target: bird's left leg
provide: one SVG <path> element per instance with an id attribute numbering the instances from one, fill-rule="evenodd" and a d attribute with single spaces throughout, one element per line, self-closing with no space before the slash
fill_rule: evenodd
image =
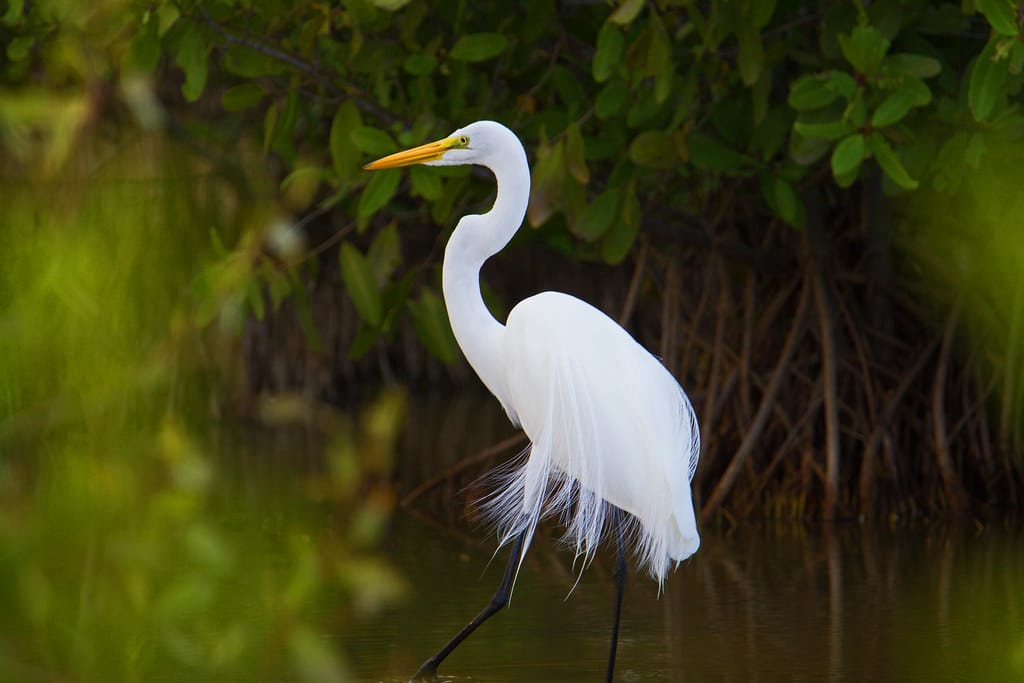
<path id="1" fill-rule="evenodd" d="M 507 604 L 517 569 L 522 556 L 522 549 L 528 532 L 524 529 L 516 538 L 512 546 L 508 563 L 501 584 L 487 605 L 461 630 L 443 647 L 435 654 L 423 663 L 410 681 L 436 680 L 436 672 L 439 665 L 453 650 L 486 620 L 501 609 Z"/>
<path id="2" fill-rule="evenodd" d="M 622 511 L 617 507 L 612 507 L 615 530 L 617 535 L 618 557 L 615 570 L 616 590 L 616 600 L 606 680 L 607 683 L 612 683 L 613 679 L 616 657 L 617 645 L 627 566 L 622 521 Z"/>

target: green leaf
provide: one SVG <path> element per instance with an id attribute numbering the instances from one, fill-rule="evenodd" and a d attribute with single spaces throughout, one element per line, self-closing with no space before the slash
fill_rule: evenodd
<path id="1" fill-rule="evenodd" d="M 274 102 L 268 107 L 264 116 L 263 125 L 263 151 L 268 152 L 275 136 L 279 110 L 278 103 Z"/>
<path id="2" fill-rule="evenodd" d="M 528 222 L 535 227 L 542 225 L 557 211 L 562 207 L 566 174 L 564 144 L 564 140 L 560 140 L 551 146 L 542 143 L 538 149 L 537 160 L 531 171 L 531 190 L 527 213 Z"/>
<path id="3" fill-rule="evenodd" d="M 827 74 L 808 74 L 798 78 L 791 84 L 788 99 L 789 106 L 799 111 L 815 109 L 823 107 L 834 101 L 838 96 L 837 91 L 829 86 L 830 78 Z"/>
<path id="4" fill-rule="evenodd" d="M 624 49 L 624 40 L 621 30 L 611 23 L 606 23 L 598 34 L 595 53 L 592 62 L 592 74 L 595 81 L 601 83 L 607 80 L 621 66 Z"/>
<path id="5" fill-rule="evenodd" d="M 633 22 L 643 8 L 644 4 L 644 0 L 622 0 L 617 8 L 610 16 L 608 20 L 612 23 L 624 26 L 627 26 Z"/>
<path id="6" fill-rule="evenodd" d="M 361 156 L 359 149 L 352 143 L 349 133 L 362 126 L 361 116 L 354 102 L 350 100 L 340 106 L 335 114 L 331 127 L 329 137 L 329 147 L 332 163 L 335 173 L 339 179 L 346 180 L 352 176 L 358 169 Z"/>
<path id="7" fill-rule="evenodd" d="M 616 265 L 622 262 L 628 254 L 638 234 L 640 219 L 640 205 L 637 197 L 635 183 L 630 183 L 623 199 L 619 217 L 605 234 L 601 244 L 601 256 L 605 263 Z"/>
<path id="8" fill-rule="evenodd" d="M 252 83 L 244 83 L 232 87 L 223 92 L 221 99 L 221 104 L 225 111 L 232 112 L 245 110 L 257 105 L 261 101 L 265 94 L 263 89 L 258 84 Z"/>
<path id="9" fill-rule="evenodd" d="M 314 166 L 304 166 L 295 169 L 284 178 L 280 184 L 280 188 L 283 192 L 297 186 L 303 194 L 307 193 L 311 196 L 320 182 L 324 180 L 325 176 L 329 173 L 326 169 Z"/>
<path id="10" fill-rule="evenodd" d="M 750 7 L 751 18 L 754 26 L 759 29 L 767 25 L 773 16 L 776 4 L 776 0 L 751 0 Z"/>
<path id="11" fill-rule="evenodd" d="M 698 168 L 713 170 L 733 175 L 739 174 L 754 164 L 750 157 L 723 144 L 713 137 L 698 133 L 692 133 L 687 141 L 690 161 Z"/>
<path id="12" fill-rule="evenodd" d="M 737 35 L 739 46 L 737 57 L 737 65 L 744 85 L 750 86 L 758 81 L 764 61 L 764 49 L 760 33 L 751 20 L 742 21 Z"/>
<path id="13" fill-rule="evenodd" d="M 848 62 L 860 73 L 870 77 L 875 75 L 889 47 L 889 42 L 874 26 L 857 25 L 849 35 L 840 34 L 838 38 L 842 51 Z"/>
<path id="14" fill-rule="evenodd" d="M 371 216 L 389 202 L 397 189 L 401 175 L 399 169 L 387 169 L 379 171 L 373 171 L 372 176 L 361 195 L 357 209 L 357 217 L 364 219 Z"/>
<path id="15" fill-rule="evenodd" d="M 618 215 L 620 205 L 622 201 L 623 193 L 621 188 L 616 187 L 607 189 L 595 198 L 593 202 L 586 207 L 573 227 L 576 234 L 588 242 L 594 242 L 606 233 Z"/>
<path id="16" fill-rule="evenodd" d="M 598 118 L 604 120 L 612 117 L 620 113 L 629 101 L 629 89 L 624 79 L 616 77 L 606 83 L 598 94 L 594 104 L 594 111 Z"/>
<path id="17" fill-rule="evenodd" d="M 669 134 L 660 130 L 648 130 L 641 133 L 635 137 L 630 145 L 629 152 L 630 159 L 638 165 L 659 168 L 667 168 L 679 162 L 680 158 L 674 142 Z"/>
<path id="18" fill-rule="evenodd" d="M 499 33 L 487 32 L 464 35 L 458 40 L 449 53 L 450 58 L 457 61 L 476 62 L 485 61 L 496 57 L 506 50 L 508 43 L 507 37 Z"/>
<path id="19" fill-rule="evenodd" d="M 386 11 L 394 12 L 404 7 L 409 4 L 410 0 L 372 0 L 372 4 L 377 7 Z"/>
<path id="20" fill-rule="evenodd" d="M 823 138 L 803 136 L 795 129 L 789 140 L 789 155 L 796 163 L 802 166 L 810 166 L 818 162 L 828 151 L 830 147 L 829 141 Z"/>
<path id="21" fill-rule="evenodd" d="M 401 262 L 400 240 L 396 222 L 392 221 L 376 235 L 368 250 L 367 257 L 377 282 L 381 287 L 390 278 Z"/>
<path id="22" fill-rule="evenodd" d="M 838 179 L 858 169 L 864 157 L 865 149 L 865 140 L 863 135 L 858 133 L 849 136 L 842 140 L 834 149 L 831 159 L 831 165 L 834 176 Z"/>
<path id="23" fill-rule="evenodd" d="M 928 78 L 938 75 L 941 71 L 941 63 L 937 60 L 920 54 L 896 53 L 886 57 L 884 64 L 886 69 L 892 73 L 919 78 Z"/>
<path id="24" fill-rule="evenodd" d="M 155 69 L 160 57 L 161 50 L 160 37 L 158 31 L 158 22 L 151 16 L 141 27 L 131 43 L 132 68 L 139 70 L 150 75 Z"/>
<path id="25" fill-rule="evenodd" d="M 565 157 L 569 174 L 581 184 L 588 184 L 590 177 L 589 169 L 586 164 L 585 144 L 577 123 L 573 122 L 566 130 Z"/>
<path id="26" fill-rule="evenodd" d="M 971 72 L 968 89 L 968 104 L 975 119 L 980 122 L 984 122 L 990 118 L 1000 99 L 1005 93 L 1004 87 L 1009 73 L 1006 61 L 996 61 L 998 37 L 993 37 L 976 59 Z"/>
<path id="27" fill-rule="evenodd" d="M 441 176 L 433 169 L 422 166 L 413 166 L 409 168 L 410 174 L 412 194 L 415 196 L 419 196 L 431 202 L 435 201 L 440 198 L 442 191 Z"/>
<path id="28" fill-rule="evenodd" d="M 1018 35 L 1017 14 L 1018 9 L 1017 3 L 1010 0 L 975 0 L 976 7 L 985 17 L 996 32 L 1002 35 L 1015 37 Z"/>
<path id="29" fill-rule="evenodd" d="M 871 152 L 881 168 L 889 178 L 901 188 L 905 190 L 915 190 L 918 186 L 918 182 L 910 177 L 897 154 L 883 137 L 877 133 L 869 135 L 868 142 Z"/>
<path id="30" fill-rule="evenodd" d="M 369 325 L 376 328 L 380 325 L 382 318 L 382 308 L 380 292 L 375 274 L 369 260 L 349 242 L 345 241 L 341 246 L 339 253 L 342 279 L 357 311 L 361 318 Z"/>
<path id="31" fill-rule="evenodd" d="M 780 218 L 788 224 L 801 229 L 803 216 L 802 207 L 798 197 L 792 185 L 781 177 L 773 177 L 771 188 L 774 206 Z"/>
<path id="32" fill-rule="evenodd" d="M 389 134 L 381 129 L 370 126 L 363 125 L 350 130 L 349 137 L 353 145 L 359 150 L 368 154 L 380 156 L 396 152 L 397 146 Z"/>
<path id="33" fill-rule="evenodd" d="M 819 138 L 832 141 L 846 136 L 855 131 L 854 128 L 848 121 L 842 120 L 837 120 L 823 123 L 812 123 L 800 121 L 795 122 L 793 127 L 796 132 L 805 137 L 810 138 Z"/>
<path id="34" fill-rule="evenodd" d="M 444 306 L 439 296 L 431 289 L 424 289 L 419 299 L 409 302 L 409 312 L 418 335 L 430 353 L 445 363 L 452 363 L 457 359 L 458 347 Z"/>
<path id="35" fill-rule="evenodd" d="M 185 32 L 179 42 L 175 58 L 176 63 L 181 67 L 185 74 L 185 81 L 181 87 L 182 92 L 187 101 L 194 102 L 201 96 L 206 84 L 208 72 L 207 56 L 208 48 L 203 42 L 198 30 L 190 26 Z"/>
<path id="36" fill-rule="evenodd" d="M 854 98 L 858 92 L 858 87 L 856 81 L 853 76 L 846 72 L 841 70 L 832 70 L 827 73 L 826 86 L 847 100 Z"/>
<path id="37" fill-rule="evenodd" d="M 892 125 L 902 120 L 915 104 L 917 95 L 913 88 L 903 87 L 888 95 L 879 105 L 871 117 L 871 126 L 880 128 Z"/>
<path id="38" fill-rule="evenodd" d="M 434 55 L 427 53 L 416 53 L 408 55 L 403 62 L 403 67 L 406 72 L 414 76 L 425 76 L 433 73 L 437 65 L 438 61 Z"/>

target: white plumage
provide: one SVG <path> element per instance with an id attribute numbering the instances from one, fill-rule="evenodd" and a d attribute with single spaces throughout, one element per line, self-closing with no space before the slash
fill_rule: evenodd
<path id="1" fill-rule="evenodd" d="M 671 563 L 691 556 L 699 546 L 690 488 L 699 452 L 699 430 L 688 398 L 665 367 L 604 313 L 573 296 L 547 291 L 522 301 L 509 314 L 501 347 L 512 405 L 531 443 L 529 457 L 519 469 L 509 474 L 487 507 L 498 520 L 502 540 L 509 540 L 525 528 L 530 536 L 539 518 L 552 513 L 564 518 L 567 542 L 585 561 L 591 559 L 605 527 L 606 501 L 629 513 L 627 537 L 631 539 L 639 564 L 662 583 Z"/>
<path id="2" fill-rule="evenodd" d="M 512 556 L 503 581 L 490 604 L 421 667 L 415 677 L 434 677 L 438 666 L 470 633 L 506 603 L 516 571 L 526 553 L 538 521 L 546 515 L 559 515 L 566 526 L 566 538 L 585 568 L 599 544 L 612 505 L 628 513 L 616 535 L 627 540 L 639 562 L 661 585 L 672 563 L 687 559 L 700 547 L 690 488 L 700 449 L 698 424 L 688 397 L 664 366 L 603 312 L 572 296 L 546 291 L 515 305 L 504 326 L 491 315 L 482 299 L 478 276 L 483 263 L 506 245 L 522 223 L 529 199 L 530 175 L 526 155 L 518 138 L 506 127 L 491 121 L 480 121 L 455 131 L 447 138 L 380 159 L 365 167 L 372 170 L 419 163 L 434 165 L 480 164 L 494 172 L 498 187 L 494 205 L 487 214 L 463 216 L 447 243 L 443 268 L 443 291 L 453 332 L 469 363 L 502 405 L 512 421 L 523 428 L 531 442 L 526 458 L 496 472 L 494 493 L 483 502 L 498 527 L 501 544 L 514 542 L 520 553 Z M 616 607 L 607 681 L 613 676 L 624 572 L 618 572 Z"/>

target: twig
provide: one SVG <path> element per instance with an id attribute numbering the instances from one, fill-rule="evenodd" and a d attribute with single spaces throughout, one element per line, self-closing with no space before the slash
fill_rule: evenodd
<path id="1" fill-rule="evenodd" d="M 810 285 L 805 280 L 800 299 L 791 329 L 787 336 L 776 367 L 746 436 L 704 507 L 701 517 L 706 522 L 719 509 L 737 477 L 745 461 L 756 445 L 764 428 L 785 375 L 791 358 L 802 335 Z"/>
<path id="2" fill-rule="evenodd" d="M 421 495 L 443 483 L 452 480 L 454 476 L 467 469 L 485 461 L 516 445 L 526 442 L 527 438 L 524 433 L 517 433 L 490 446 L 467 458 L 461 460 L 441 473 L 419 485 L 402 498 L 400 505 L 407 507 Z"/>
<path id="3" fill-rule="evenodd" d="M 946 378 L 953 342 L 953 337 L 959 317 L 960 302 L 957 301 L 949 315 L 943 336 L 941 349 L 936 369 L 932 397 L 932 416 L 933 434 L 935 441 L 935 455 L 948 505 L 954 514 L 959 515 L 966 510 L 966 496 L 960 481 L 956 476 L 951 456 L 944 407 Z"/>

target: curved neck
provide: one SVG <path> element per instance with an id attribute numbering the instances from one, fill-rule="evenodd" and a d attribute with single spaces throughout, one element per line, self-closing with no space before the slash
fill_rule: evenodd
<path id="1" fill-rule="evenodd" d="M 528 205 L 530 185 L 529 168 L 523 146 L 513 137 L 516 143 L 506 157 L 490 161 L 487 165 L 494 174 L 497 182 L 497 195 L 492 209 L 483 215 L 468 215 L 461 219 L 446 246 L 443 268 L 443 294 L 454 334 L 467 359 L 486 386 L 501 402 L 509 414 L 513 416 L 502 357 L 503 325 L 490 314 L 482 298 L 479 280 L 480 270 L 486 260 L 502 249 L 512 238 L 522 223 Z"/>

